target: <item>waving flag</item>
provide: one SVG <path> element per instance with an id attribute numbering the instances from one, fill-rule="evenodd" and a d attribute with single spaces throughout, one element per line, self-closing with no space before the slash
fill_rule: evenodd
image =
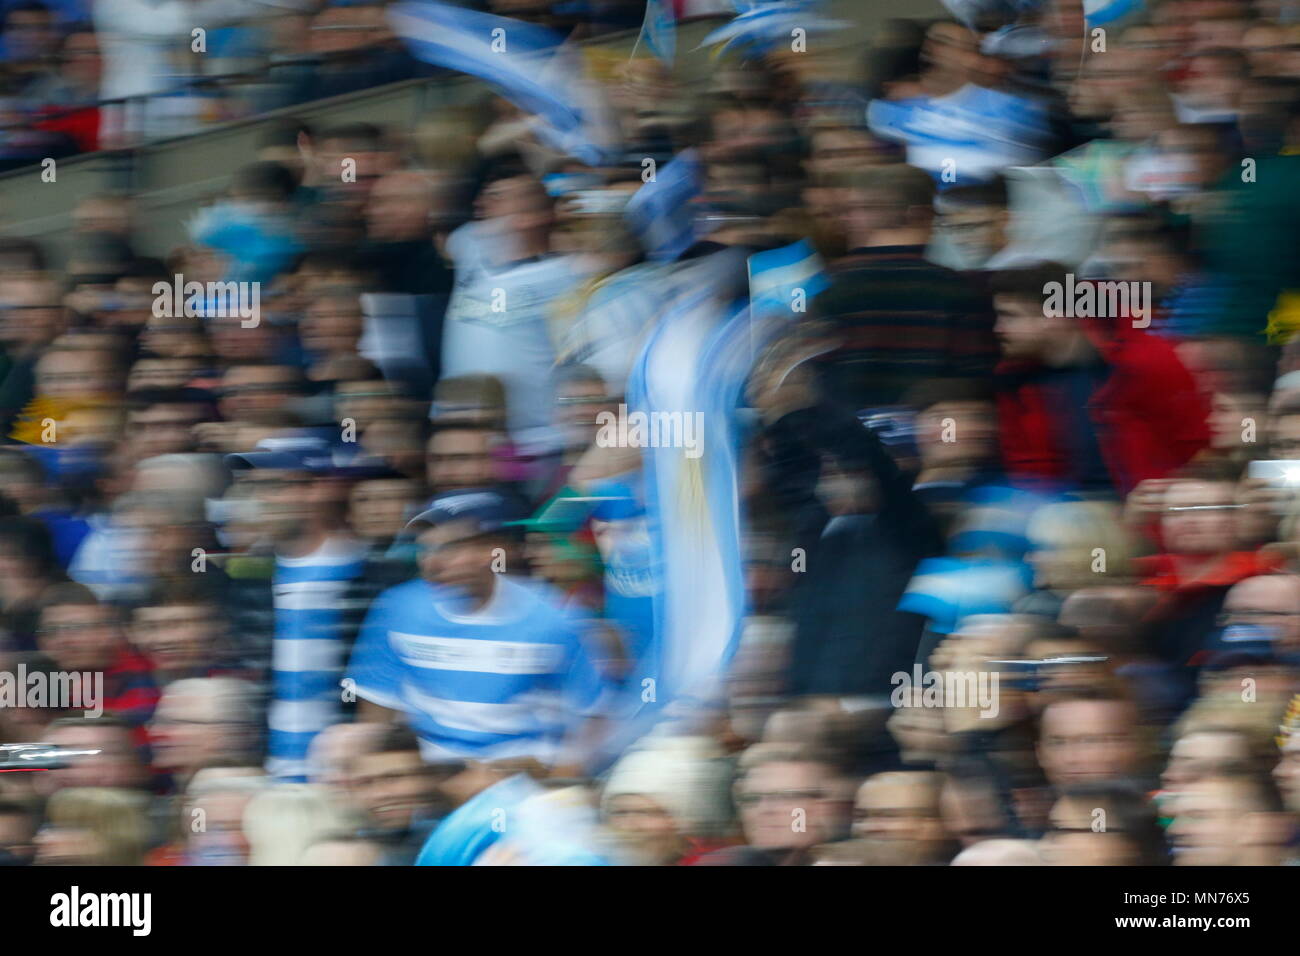
<path id="1" fill-rule="evenodd" d="M 641 242 L 650 260 L 669 261 L 677 258 L 695 241 L 693 200 L 699 195 L 703 181 L 703 167 L 695 149 L 686 149 L 657 171 L 653 179 L 644 183 L 632 196 L 625 208 L 625 215 L 633 232 Z"/>
<path id="2" fill-rule="evenodd" d="M 645 16 L 633 53 L 643 42 L 652 54 L 666 64 L 670 65 L 674 62 L 676 45 L 675 26 L 675 15 L 671 4 L 662 0 L 647 0 Z"/>
<path id="3" fill-rule="evenodd" d="M 658 581 L 653 598 L 653 636 L 632 667 L 632 692 L 641 694 L 611 714 L 617 727 L 602 753 L 607 763 L 652 729 L 655 723 L 680 709 L 715 697 L 738 642 L 745 612 L 739 482 L 741 423 L 737 413 L 755 353 L 779 323 L 753 321 L 749 309 L 721 306 L 706 288 L 682 294 L 664 316 L 643 350 L 628 386 L 627 407 L 646 416 L 700 413 L 701 437 L 697 451 L 666 445 L 643 448 L 643 492 L 648 540 Z"/>
<path id="4" fill-rule="evenodd" d="M 797 311 L 799 302 L 808 302 L 825 288 L 828 282 L 823 272 L 823 262 L 808 240 L 801 240 L 793 244 L 752 255 L 748 261 L 751 310 L 757 315 L 777 315 L 788 319 Z"/>
<path id="5" fill-rule="evenodd" d="M 1145 7 L 1144 0 L 1084 0 L 1084 10 L 1086 25 L 1089 30 L 1097 27 L 1115 23 L 1125 18 L 1138 13 Z"/>
<path id="6" fill-rule="evenodd" d="M 740 12 L 731 22 L 711 32 L 701 41 L 700 47 L 720 45 L 717 55 L 734 48 L 749 58 L 761 56 L 779 47 L 787 47 L 796 29 L 803 30 L 805 34 L 834 32 L 854 26 L 851 22 L 826 18 L 816 11 L 820 6 L 819 0 L 772 0 L 772 2 L 737 2 L 737 8 Z"/>
<path id="7" fill-rule="evenodd" d="M 595 130 L 597 120 L 592 114 L 591 92 L 583 80 L 579 58 L 564 43 L 564 38 L 549 29 L 509 18 L 479 12 L 432 0 L 417 0 L 396 5 L 388 13 L 392 27 L 420 60 L 479 77 L 521 108 L 536 115 L 544 124 L 538 135 L 592 166 L 605 160 L 604 135 Z"/>

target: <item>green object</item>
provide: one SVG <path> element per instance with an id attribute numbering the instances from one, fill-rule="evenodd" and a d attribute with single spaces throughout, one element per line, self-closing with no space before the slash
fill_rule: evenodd
<path id="1" fill-rule="evenodd" d="M 584 524 L 604 498 L 580 496 L 572 489 L 566 486 L 534 513 L 530 518 L 504 523 L 504 527 L 518 527 L 527 532 L 536 532 L 566 535 L 578 530 Z"/>

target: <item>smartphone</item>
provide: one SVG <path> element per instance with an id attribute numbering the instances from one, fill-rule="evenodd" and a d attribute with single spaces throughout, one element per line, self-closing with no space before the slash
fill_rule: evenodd
<path id="1" fill-rule="evenodd" d="M 1254 479 L 1260 479 L 1267 483 L 1270 487 L 1290 489 L 1300 488 L 1300 460 L 1257 460 L 1249 463 L 1247 476 Z"/>
<path id="2" fill-rule="evenodd" d="M 1250 462 L 1247 473 L 1249 478 L 1262 480 L 1269 488 L 1286 491 L 1293 495 L 1300 490 L 1300 460 L 1258 460 Z M 1284 499 L 1274 505 L 1274 514 L 1285 515 L 1290 511 L 1290 503 Z"/>

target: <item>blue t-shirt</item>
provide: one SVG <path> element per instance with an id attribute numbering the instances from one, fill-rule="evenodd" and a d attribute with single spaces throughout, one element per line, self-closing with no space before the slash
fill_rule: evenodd
<path id="1" fill-rule="evenodd" d="M 578 622 L 567 614 L 547 586 L 499 574 L 494 595 L 483 608 L 471 611 L 460 593 L 416 579 L 385 591 L 376 601 L 364 625 L 347 671 L 358 696 L 382 706 L 406 712 L 428 759 L 494 759 L 529 756 L 545 761 L 554 758 L 557 744 L 579 716 L 592 712 L 602 694 L 602 683 L 584 647 Z"/>

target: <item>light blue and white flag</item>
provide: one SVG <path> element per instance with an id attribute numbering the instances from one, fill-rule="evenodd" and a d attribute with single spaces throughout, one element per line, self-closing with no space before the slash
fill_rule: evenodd
<path id="1" fill-rule="evenodd" d="M 602 163 L 607 153 L 600 136 L 593 135 L 588 96 L 577 57 L 564 52 L 564 37 L 544 27 L 431 0 L 412 0 L 393 6 L 388 15 L 394 31 L 420 60 L 479 77 L 521 108 L 538 116 L 545 124 L 539 134 L 591 166 Z"/>
<path id="2" fill-rule="evenodd" d="M 828 282 L 823 271 L 824 263 L 811 244 L 805 239 L 790 245 L 754 254 L 748 260 L 751 311 L 756 315 L 773 315 L 791 319 L 805 310 L 807 303 L 827 286 Z"/>
<path id="3" fill-rule="evenodd" d="M 898 100 L 873 99 L 867 110 L 867 122 L 871 132 L 883 138 L 906 144 L 908 164 L 929 172 L 941 190 L 957 185 L 988 181 L 1005 167 L 1031 165 L 1048 157 L 1052 131 L 1047 110 L 1031 98 L 969 84 L 956 91 L 939 97 L 921 96 Z"/>
<path id="4" fill-rule="evenodd" d="M 675 57 L 676 42 L 675 29 L 676 23 L 674 11 L 671 5 L 663 0 L 647 0 L 645 15 L 636 46 L 643 44 L 653 55 L 666 64 L 672 65 Z"/>
<path id="5" fill-rule="evenodd" d="M 1144 0 L 1084 0 L 1083 5 L 1086 25 L 1089 30 L 1116 23 L 1143 10 L 1145 5 Z"/>
<path id="6" fill-rule="evenodd" d="M 796 36 L 795 30 L 803 31 L 803 35 L 834 32 L 854 26 L 851 22 L 826 18 L 819 13 L 820 0 L 736 0 L 738 15 L 731 21 L 707 34 L 696 49 L 708 46 L 718 46 L 717 56 L 734 49 L 744 57 L 759 57 L 778 48 L 788 48 Z"/>
<path id="7" fill-rule="evenodd" d="M 695 242 L 695 230 L 693 201 L 700 194 L 703 182 L 703 166 L 695 149 L 686 149 L 656 171 L 652 179 L 643 183 L 627 203 L 624 214 L 633 232 L 641 242 L 648 259 L 655 261 L 673 261 Z"/>
<path id="8" fill-rule="evenodd" d="M 627 701 L 611 714 L 616 726 L 603 754 L 608 762 L 667 716 L 689 716 L 693 706 L 716 700 L 739 639 L 745 614 L 739 464 L 743 425 L 737 411 L 761 340 L 776 323 L 753 323 L 748 308 L 720 304 L 707 288 L 692 287 L 670 306 L 643 350 L 627 389 L 628 414 L 643 413 L 652 431 L 674 416 L 697 423 L 694 448 L 666 442 L 642 450 L 646 527 L 659 583 L 653 598 L 653 634 L 643 654 L 633 663 Z"/>

